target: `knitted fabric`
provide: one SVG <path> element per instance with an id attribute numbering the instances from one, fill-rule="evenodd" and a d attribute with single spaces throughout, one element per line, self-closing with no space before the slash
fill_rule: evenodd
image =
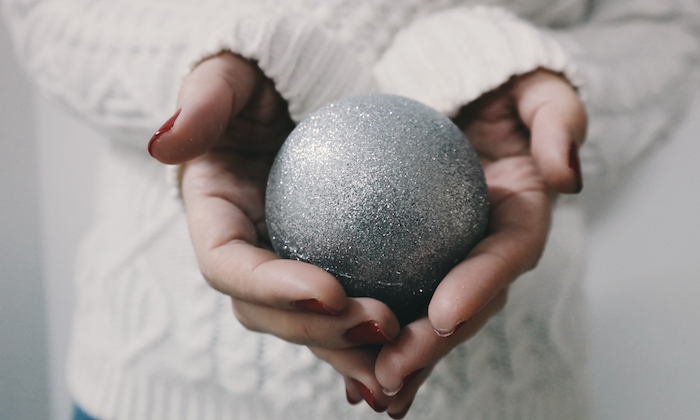
<path id="1" fill-rule="evenodd" d="M 585 173 L 613 176 L 617 166 L 631 161 L 668 132 L 693 93 L 698 56 L 700 9 L 696 0 L 618 0 L 606 2 L 581 0 L 399 1 L 296 0 L 287 1 L 178 0 L 5 0 L 3 6 L 19 57 L 40 88 L 105 133 L 112 140 L 100 163 L 95 221 L 81 249 L 76 277 L 77 297 L 68 378 L 73 397 L 89 413 L 103 419 L 352 419 L 383 418 L 364 405 L 352 407 L 346 403 L 342 378 L 306 348 L 245 330 L 234 318 L 228 299 L 208 287 L 198 270 L 182 209 L 159 165 L 145 152 L 149 136 L 173 113 L 178 87 L 185 73 L 204 58 L 228 49 L 256 61 L 289 104 L 290 115 L 297 121 L 324 103 L 354 93 L 381 90 L 416 98 L 448 114 L 515 75 L 543 67 L 563 73 L 580 91 L 590 116 L 589 136 L 582 152 Z M 506 308 L 470 341 L 455 349 L 439 364 L 422 387 L 407 419 L 586 419 L 588 403 L 585 354 L 585 313 L 580 284 L 583 260 L 583 221 L 574 199 L 560 199 L 556 209 L 548 246 L 537 268 L 513 283 Z"/>

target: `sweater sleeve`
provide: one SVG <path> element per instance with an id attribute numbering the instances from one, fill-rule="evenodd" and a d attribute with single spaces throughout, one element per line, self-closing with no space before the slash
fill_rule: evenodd
<path id="1" fill-rule="evenodd" d="M 525 73 L 540 67 L 545 67 L 566 74 L 573 83 L 578 83 L 578 78 L 570 61 L 559 44 L 532 25 L 503 8 L 476 6 L 472 7 L 460 7 L 438 12 L 418 19 L 396 35 L 391 45 L 373 68 L 375 77 L 382 91 L 404 95 L 425 103 L 446 114 L 454 114 L 463 105 L 477 98 L 482 94 L 497 87 L 514 75 Z"/>
<path id="2" fill-rule="evenodd" d="M 588 137 L 580 155 L 585 173 L 615 174 L 614 168 L 631 161 L 655 140 L 663 137 L 676 122 L 691 98 L 696 81 L 696 65 L 700 52 L 698 26 L 700 15 L 697 0 L 675 0 L 664 2 L 649 0 L 617 0 L 597 3 L 583 23 L 560 28 L 539 27 L 501 8 L 480 6 L 454 8 L 419 19 L 397 35 L 373 70 L 381 90 L 405 95 L 424 102 L 447 114 L 453 114 L 463 105 L 505 82 L 509 77 L 542 67 L 564 74 L 580 92 L 590 117 Z"/>
<path id="3" fill-rule="evenodd" d="M 266 2 L 204 0 L 197 2 L 142 0 L 5 0 L 2 4 L 19 58 L 41 90 L 56 98 L 78 114 L 116 138 L 144 140 L 137 146 L 144 147 L 151 133 L 172 114 L 182 77 L 200 60 L 223 50 L 229 50 L 256 61 L 288 103 L 291 116 L 298 121 L 309 112 L 328 101 L 344 95 L 375 89 L 371 73 L 339 42 L 309 20 L 283 10 L 268 7 Z"/>

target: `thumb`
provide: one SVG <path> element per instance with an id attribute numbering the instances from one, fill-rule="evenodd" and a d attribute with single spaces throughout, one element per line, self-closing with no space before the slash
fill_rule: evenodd
<path id="1" fill-rule="evenodd" d="M 521 119 L 531 132 L 531 153 L 545 181 L 559 193 L 579 193 L 583 186 L 578 151 L 584 140 L 587 122 L 585 109 L 577 94 L 568 82 L 560 76 L 549 72 L 541 71 L 530 74 L 519 81 L 515 89 L 515 93 Z"/>
<path id="2" fill-rule="evenodd" d="M 201 155 L 211 148 L 223 135 L 231 118 L 238 114 L 251 98 L 254 92 L 259 75 L 251 63 L 239 56 L 229 53 L 224 53 L 202 61 L 185 79 L 180 89 L 177 106 L 178 110 L 152 137 L 148 146 L 149 153 L 160 162 L 167 164 L 180 164 Z"/>

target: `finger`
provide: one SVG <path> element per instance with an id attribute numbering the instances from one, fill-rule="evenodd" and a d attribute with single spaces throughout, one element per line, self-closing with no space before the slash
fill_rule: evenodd
<path id="1" fill-rule="evenodd" d="M 419 370 L 405 379 L 403 387 L 396 395 L 395 400 L 392 402 L 387 410 L 389 417 L 393 419 L 403 419 L 407 414 L 411 407 L 417 393 L 420 387 L 425 381 L 431 373 L 434 366 L 430 366 Z"/>
<path id="2" fill-rule="evenodd" d="M 344 312 L 349 301 L 342 287 L 333 276 L 313 265 L 298 261 L 281 259 L 274 253 L 245 243 L 233 242 L 214 249 L 203 259 L 209 269 L 202 270 L 205 277 L 214 288 L 225 294 L 250 303 L 284 310 L 299 309 L 326 315 L 337 315 Z"/>
<path id="3" fill-rule="evenodd" d="M 463 323 L 448 337 L 442 337 L 436 333 L 430 321 L 425 317 L 404 327 L 396 342 L 383 347 L 378 356 L 375 369 L 375 375 L 382 388 L 384 394 L 389 396 L 407 394 L 411 398 L 425 379 L 434 365 L 458 345 L 469 339 L 479 331 L 491 317 L 503 308 L 507 299 L 507 291 L 504 289 L 481 310 L 471 318 Z M 407 402 L 411 399 L 404 396 L 402 401 Z"/>
<path id="4" fill-rule="evenodd" d="M 329 363 L 338 372 L 346 378 L 346 393 L 355 401 L 358 395 L 363 400 L 376 412 L 385 412 L 395 398 L 384 395 L 379 384 L 374 376 L 374 368 L 377 352 L 375 347 L 363 346 L 340 350 L 321 348 L 311 348 L 315 355 Z"/>
<path id="5" fill-rule="evenodd" d="M 352 378 L 345 376 L 344 375 L 344 379 L 346 391 L 346 396 L 348 403 L 352 405 L 356 405 L 360 403 L 363 399 L 362 395 L 352 379 Z"/>
<path id="6" fill-rule="evenodd" d="M 411 383 L 407 383 L 405 390 L 395 396 L 388 396 L 381 391 L 381 387 L 374 376 L 373 371 L 377 355 L 376 347 L 357 347 L 349 349 L 339 350 L 312 347 L 311 349 L 317 357 L 329 363 L 333 368 L 344 376 L 346 391 L 346 396 L 349 403 L 355 405 L 363 400 L 376 412 L 387 412 L 390 418 L 399 419 L 405 417 L 420 386 L 433 368 L 421 370 L 420 377 L 416 376 Z"/>
<path id="7" fill-rule="evenodd" d="M 331 317 L 318 315 L 305 310 L 292 311 L 273 308 L 234 299 L 234 313 L 241 323 L 250 330 L 272 334 L 287 341 L 303 345 L 336 349 L 348 348 L 366 344 L 381 345 L 391 343 L 399 334 L 400 329 L 398 321 L 386 305 L 376 300 L 367 298 L 350 299 L 343 314 Z"/>
<path id="8" fill-rule="evenodd" d="M 272 252 L 241 241 L 233 241 L 198 253 L 202 274 L 212 287 L 221 292 L 237 299 L 265 306 L 287 310 L 292 309 L 305 309 L 313 312 L 330 315 L 340 314 L 345 310 L 348 300 L 342 287 L 333 276 L 313 265 L 298 261 L 281 259 Z"/>
<path id="9" fill-rule="evenodd" d="M 182 182 L 182 194 L 192 242 L 201 272 L 212 287 L 230 296 L 259 304 L 286 309 L 290 309 L 300 305 L 315 305 L 320 309 L 326 308 L 329 313 L 341 313 L 348 301 L 343 288 L 332 275 L 317 267 L 303 262 L 281 259 L 273 252 L 258 247 L 258 235 L 255 225 L 264 222 L 264 209 L 262 204 L 261 187 L 251 178 L 250 171 L 245 171 L 248 176 L 237 176 L 235 170 L 226 166 L 231 164 L 238 168 L 246 164 L 246 160 L 216 159 L 210 153 L 206 159 L 202 158 L 187 163 Z"/>
<path id="10" fill-rule="evenodd" d="M 239 113 L 251 98 L 259 79 L 259 75 L 254 66 L 244 59 L 234 54 L 225 53 L 206 60 L 199 64 L 183 81 L 179 94 L 176 114 L 158 130 L 149 143 L 149 151 L 153 157 L 163 163 L 170 164 L 182 163 L 201 155 L 212 147 L 225 131 L 231 118 Z"/>
<path id="11" fill-rule="evenodd" d="M 413 402 L 413 398 L 410 401 L 401 408 L 395 411 L 392 411 L 392 407 L 386 411 L 390 418 L 398 420 L 405 418 L 405 417 L 410 409 Z"/>
<path id="12" fill-rule="evenodd" d="M 514 93 L 521 118 L 531 133 L 531 152 L 546 182 L 558 192 L 567 193 L 578 193 L 583 187 L 578 151 L 585 138 L 587 119 L 585 109 L 576 92 L 561 76 L 546 71 L 539 71 L 519 79 L 514 86 Z"/>
<path id="13" fill-rule="evenodd" d="M 459 324 L 471 318 L 503 289 L 522 274 L 535 266 L 544 248 L 550 223 L 551 202 L 547 193 L 534 187 L 536 177 L 528 173 L 536 170 L 526 157 L 516 157 L 509 160 L 523 160 L 523 165 L 512 165 L 506 160 L 489 165 L 486 170 L 491 206 L 488 236 L 476 246 L 465 260 L 452 269 L 438 286 L 428 308 L 429 319 L 436 331 L 446 335 L 451 334 Z M 518 166 L 518 170 L 511 169 L 510 166 Z M 528 187 L 528 182 L 533 182 L 533 187 Z M 517 181 L 524 184 L 518 187 Z"/>

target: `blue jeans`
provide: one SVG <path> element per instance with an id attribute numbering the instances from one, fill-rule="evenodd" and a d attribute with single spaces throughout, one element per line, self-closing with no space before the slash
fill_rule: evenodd
<path id="1" fill-rule="evenodd" d="M 98 420 L 84 412 L 77 404 L 73 404 L 73 411 L 72 420 Z"/>

